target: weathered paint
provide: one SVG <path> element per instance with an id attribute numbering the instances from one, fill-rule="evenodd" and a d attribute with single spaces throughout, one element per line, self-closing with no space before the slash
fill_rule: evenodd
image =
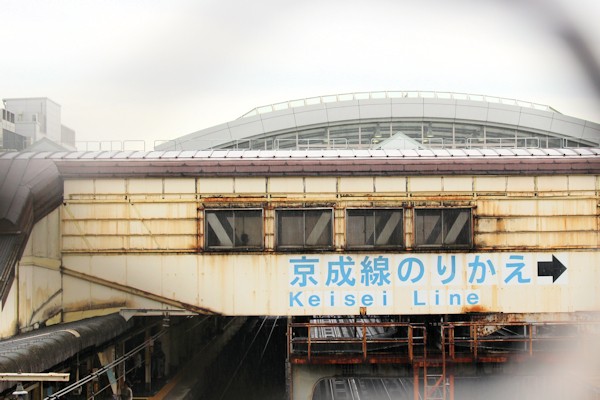
<path id="1" fill-rule="evenodd" d="M 65 255 L 62 263 L 71 279 L 79 274 L 98 279 L 90 282 L 65 282 L 65 291 L 80 290 L 87 286 L 87 292 L 74 297 L 89 297 L 91 302 L 124 299 L 131 308 L 141 308 L 144 304 L 137 304 L 131 294 L 113 288 L 103 297 L 93 289 L 104 281 L 135 289 L 143 299 L 143 293 L 155 294 L 156 300 L 169 299 L 178 304 L 227 315 L 299 315 L 360 314 L 360 307 L 366 307 L 367 314 L 454 314 L 470 312 L 552 313 L 600 310 L 600 252 L 577 252 L 539 253 L 504 252 L 488 253 L 420 254 L 416 256 L 424 264 L 421 272 L 415 263 L 411 272 L 406 260 L 415 256 L 411 254 L 345 254 L 343 259 L 352 258 L 355 265 L 347 270 L 346 283 L 340 284 L 338 266 L 340 255 L 329 253 L 325 254 L 193 255 L 156 254 L 140 255 Z M 361 264 L 368 256 L 371 260 L 380 255 L 389 259 L 389 282 L 379 286 L 361 282 Z M 538 270 L 538 264 L 552 261 L 554 255 L 568 269 L 553 281 L 552 276 L 543 276 Z M 313 275 L 307 276 L 296 273 L 293 261 L 303 257 L 318 260 Z M 450 270 L 441 271 L 439 260 L 448 268 L 454 256 L 456 264 L 455 278 L 450 282 L 444 283 L 450 276 Z M 76 300 L 65 293 L 65 302 Z M 309 278 L 306 286 L 301 286 L 304 277 Z"/>
<path id="2" fill-rule="evenodd" d="M 310 300 L 304 292 L 300 307 L 294 299 L 290 308 L 290 258 L 303 256 L 330 261 L 341 255 L 354 258 L 356 263 L 355 279 L 359 279 L 358 266 L 365 257 L 385 256 L 396 261 L 412 256 L 422 257 L 432 272 L 437 267 L 435 256 L 451 257 L 441 249 L 413 249 L 414 207 L 468 207 L 473 209 L 474 250 L 453 254 L 463 260 L 463 278 L 457 286 L 436 286 L 431 278 L 414 287 L 393 284 L 383 290 L 357 286 L 355 299 L 365 295 L 367 312 L 375 314 L 433 314 L 487 312 L 542 313 L 600 309 L 595 291 L 600 262 L 599 255 L 597 177 L 581 175 L 533 176 L 464 176 L 286 177 L 248 177 L 153 178 L 147 186 L 142 179 L 94 179 L 94 184 L 80 180 L 66 180 L 65 185 L 66 200 L 61 212 L 63 265 L 70 279 L 66 279 L 65 307 L 87 297 L 90 302 L 122 302 L 131 308 L 160 307 L 171 301 L 178 306 L 234 315 L 283 315 L 356 314 L 361 306 L 358 301 L 348 306 L 307 305 Z M 275 209 L 280 207 L 324 207 L 334 209 L 334 253 L 321 253 L 288 255 L 275 252 Z M 402 207 L 404 211 L 404 241 L 406 250 L 401 254 L 370 253 L 366 254 L 347 253 L 345 249 L 345 209 L 355 207 Z M 203 253 L 204 229 L 203 209 L 220 208 L 264 208 L 264 251 L 252 253 Z M 511 254 L 528 259 L 532 284 L 521 287 L 496 283 L 477 285 L 465 281 L 467 258 L 475 254 L 501 265 Z M 532 271 L 536 262 L 551 258 L 555 254 L 568 266 L 568 281 L 563 277 L 551 286 Z M 319 303 L 332 294 L 343 300 L 344 288 L 318 287 L 312 290 L 319 293 Z M 451 295 L 455 305 L 432 305 L 438 297 L 447 301 Z M 83 294 L 74 279 L 88 280 Z M 370 295 L 379 296 L 379 305 L 371 302 Z M 479 300 L 467 300 L 470 292 Z"/>
<path id="3" fill-rule="evenodd" d="M 99 192 L 88 193 L 91 187 L 78 181 L 65 181 L 69 199 L 62 208 L 62 252 L 111 252 L 130 251 L 153 252 L 195 252 L 202 248 L 201 210 L 206 207 L 257 207 L 262 208 L 293 207 L 332 207 L 336 209 L 336 248 L 344 249 L 344 208 L 362 207 L 472 207 L 474 211 L 474 243 L 478 249 L 502 250 L 521 249 L 596 249 L 600 241 L 598 226 L 598 198 L 594 191 L 596 180 L 578 176 L 556 176 L 559 182 L 573 183 L 577 190 L 567 193 L 552 191 L 545 181 L 536 181 L 545 177 L 513 177 L 443 176 L 439 177 L 313 178 L 199 178 L 194 186 L 188 180 L 171 184 L 169 179 L 154 179 L 155 184 L 148 186 L 148 193 L 120 193 L 97 198 Z M 236 193 L 236 184 L 248 180 L 241 185 L 247 188 L 250 183 L 257 183 L 258 190 L 269 189 L 263 196 Z M 405 243 L 411 243 L 412 232 L 409 213 L 405 215 Z M 192 190 L 195 186 L 200 193 L 172 193 L 173 188 L 186 188 Z M 273 220 L 265 216 L 265 234 L 273 233 Z M 390 190 L 394 181 L 397 194 L 378 195 L 380 189 Z M 366 189 L 372 185 L 372 193 L 348 192 L 353 187 Z M 128 188 L 129 179 L 123 179 L 120 184 L 110 179 L 114 186 Z M 202 193 L 207 184 L 212 191 L 221 190 L 219 194 Z M 266 250 L 273 249 L 273 241 L 265 237 Z M 529 192 L 505 192 L 511 187 Z M 96 179 L 94 187 L 100 186 L 101 180 Z M 408 188 L 413 190 L 402 194 Z"/>

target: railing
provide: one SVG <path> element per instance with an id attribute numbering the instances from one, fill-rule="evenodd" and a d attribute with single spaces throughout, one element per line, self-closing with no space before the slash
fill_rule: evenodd
<path id="1" fill-rule="evenodd" d="M 540 148 L 540 139 L 537 137 L 524 137 L 520 138 L 486 138 L 485 140 L 482 138 L 466 138 L 466 146 L 468 149 L 481 148 L 536 148 L 534 149 Z"/>
<path id="2" fill-rule="evenodd" d="M 292 138 L 288 139 L 282 138 L 284 139 L 275 139 L 274 144 L 274 150 L 281 150 L 289 149 L 300 150 L 314 150 L 329 149 L 333 150 L 340 149 L 348 149 L 348 140 L 345 138 L 338 138 L 326 140 L 320 139 L 307 139 L 297 138 L 299 139 Z"/>
<path id="3" fill-rule="evenodd" d="M 115 140 L 108 140 L 106 141 L 77 141 L 75 145 L 78 151 L 145 151 L 145 140 L 125 140 L 121 141 Z"/>
<path id="4" fill-rule="evenodd" d="M 521 100 L 498 97 L 473 94 L 448 92 L 422 91 L 375 91 L 373 92 L 361 92 L 329 95 L 299 99 L 257 107 L 244 114 L 240 118 L 250 117 L 275 111 L 304 106 L 344 101 L 378 99 L 413 98 L 445 99 L 454 100 L 470 100 L 511 105 L 536 109 L 545 111 L 558 112 L 550 106 Z"/>
<path id="5" fill-rule="evenodd" d="M 371 319 L 344 319 L 316 320 L 306 323 L 289 323 L 288 328 L 288 358 L 295 363 L 361 363 L 369 359 L 382 363 L 405 363 L 425 365 L 444 365 L 448 362 L 503 362 L 519 358 L 524 359 L 538 355 L 554 357 L 558 359 L 566 353 L 580 352 L 591 357 L 598 356 L 600 337 L 600 322 L 452 322 L 430 325 L 393 322 L 377 322 Z"/>
<path id="6" fill-rule="evenodd" d="M 211 140 L 201 139 L 181 140 L 177 139 L 171 140 L 154 140 L 154 146 L 155 151 L 159 146 L 162 151 L 200 150 L 272 150 L 274 147 L 274 139 L 270 138 L 255 138 L 253 139 L 242 139 L 225 142 L 221 140 Z"/>
<path id="7" fill-rule="evenodd" d="M 336 319 L 325 321 L 302 323 L 289 323 L 288 328 L 288 356 L 297 360 L 304 359 L 311 363 L 315 358 L 326 358 L 334 355 L 339 360 L 354 360 L 354 362 L 364 362 L 369 357 L 377 358 L 382 356 L 388 360 L 379 362 L 412 362 L 417 358 L 424 358 L 426 353 L 426 338 L 424 325 L 395 322 L 376 322 L 357 319 Z"/>
<path id="8" fill-rule="evenodd" d="M 441 325 L 441 334 L 442 348 L 445 356 L 452 360 L 467 356 L 477 360 L 482 358 L 490 360 L 496 358 L 502 360 L 511 355 L 558 354 L 565 352 L 572 353 L 590 344 L 597 343 L 600 338 L 600 322 L 500 322 L 496 323 L 480 322 L 456 322 Z M 490 335 L 486 332 L 495 332 Z"/>

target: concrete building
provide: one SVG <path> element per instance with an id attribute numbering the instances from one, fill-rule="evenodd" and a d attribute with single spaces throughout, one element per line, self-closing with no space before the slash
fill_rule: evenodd
<path id="1" fill-rule="evenodd" d="M 15 98 L 3 99 L 6 110 L 15 115 L 15 132 L 20 135 L 26 137 L 30 144 L 45 138 L 74 150 L 75 148 L 75 133 L 72 129 L 65 127 L 61 124 L 61 105 L 50 99 L 45 97 L 40 97 L 36 98 Z"/>
<path id="2" fill-rule="evenodd" d="M 0 150 L 15 150 L 19 151 L 27 147 L 28 142 L 24 136 L 20 135 L 15 132 L 15 114 L 2 108 L 2 112 L 0 118 Z"/>

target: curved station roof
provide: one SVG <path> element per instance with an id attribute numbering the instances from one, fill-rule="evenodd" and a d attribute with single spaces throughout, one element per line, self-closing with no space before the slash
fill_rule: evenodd
<path id="1" fill-rule="evenodd" d="M 187 150 L 230 149 L 269 150 L 414 149 L 568 148 L 581 147 L 597 147 L 600 143 L 600 124 L 564 115 L 549 106 L 511 99 L 458 93 L 395 91 L 340 94 L 296 100 L 255 108 L 238 119 L 192 133 L 157 145 L 155 150 Z"/>

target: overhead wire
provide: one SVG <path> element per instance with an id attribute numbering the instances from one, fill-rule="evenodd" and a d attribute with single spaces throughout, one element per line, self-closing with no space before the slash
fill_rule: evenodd
<path id="1" fill-rule="evenodd" d="M 219 399 L 223 399 L 228 390 L 247 356 L 258 336 L 267 320 L 267 317 L 263 317 L 263 320 L 261 324 L 249 345 L 248 345 L 247 349 L 230 378 L 228 382 Z"/>

